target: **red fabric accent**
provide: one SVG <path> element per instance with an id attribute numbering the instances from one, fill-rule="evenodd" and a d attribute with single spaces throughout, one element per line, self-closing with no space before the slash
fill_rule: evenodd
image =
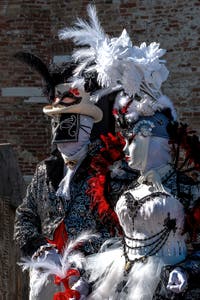
<path id="1" fill-rule="evenodd" d="M 76 88 L 70 88 L 68 92 L 72 94 L 77 97 L 80 96 L 80 93 L 78 89 Z"/>
<path id="2" fill-rule="evenodd" d="M 68 235 L 66 229 L 66 227 L 64 221 L 62 221 L 58 227 L 56 229 L 54 233 L 54 235 L 53 240 L 47 239 L 47 242 L 51 244 L 55 245 L 59 252 L 63 252 L 62 251 L 65 246 L 68 239 Z"/>
<path id="3" fill-rule="evenodd" d="M 119 111 L 116 109 L 114 109 L 113 108 L 112 113 L 114 116 L 118 116 L 119 115 Z"/>
<path id="4" fill-rule="evenodd" d="M 109 157 L 108 164 L 111 165 L 116 161 L 121 159 L 124 157 L 123 150 L 123 149 L 125 145 L 125 141 L 121 134 L 120 133 L 116 133 L 116 136 L 115 136 L 110 133 L 108 133 L 108 136 L 105 136 L 101 135 L 101 138 L 105 145 L 104 148 L 101 149 L 102 154 L 108 159 Z"/>
<path id="5" fill-rule="evenodd" d="M 200 206 L 199 206 L 195 208 L 194 209 L 194 213 L 193 211 L 194 219 L 199 227 L 200 229 Z"/>
<path id="6" fill-rule="evenodd" d="M 54 284 L 60 285 L 62 282 L 65 288 L 65 291 L 63 292 L 59 292 L 54 294 L 54 296 L 53 300 L 68 300 L 72 298 L 78 300 L 80 299 L 80 293 L 77 291 L 70 288 L 69 284 L 69 280 L 71 276 L 76 276 L 80 277 L 80 274 L 78 270 L 74 269 L 67 270 L 66 277 L 62 279 L 58 276 L 55 276 L 54 282 L 56 283 Z"/>
<path id="7" fill-rule="evenodd" d="M 118 133 L 114 136 L 110 133 L 106 136 L 101 135 L 101 138 L 105 146 L 99 151 L 101 152 L 92 158 L 91 165 L 91 169 L 95 175 L 88 180 L 89 187 L 87 193 L 91 198 L 91 202 L 90 207 L 93 211 L 96 208 L 101 221 L 110 225 L 110 230 L 112 234 L 116 228 L 120 234 L 122 231 L 118 218 L 115 212 L 111 207 L 109 203 L 106 198 L 105 191 L 107 184 L 107 177 L 110 171 L 109 168 L 114 162 L 123 158 L 123 149 L 125 142 L 122 136 Z"/>
<path id="8" fill-rule="evenodd" d="M 130 99 L 127 104 L 122 107 L 118 110 L 119 109 L 114 108 L 112 112 L 114 116 L 118 116 L 119 114 L 121 115 L 125 115 L 128 111 L 128 109 L 130 105 L 133 101 L 134 100 Z"/>

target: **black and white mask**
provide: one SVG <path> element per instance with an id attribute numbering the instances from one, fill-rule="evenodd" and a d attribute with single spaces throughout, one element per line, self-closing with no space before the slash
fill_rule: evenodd
<path id="1" fill-rule="evenodd" d="M 80 114 L 70 113 L 68 114 L 64 114 L 58 115 L 52 118 L 52 132 L 53 136 L 52 143 L 57 143 L 72 142 L 76 142 L 78 141 L 78 137 L 80 126 Z"/>
<path id="2" fill-rule="evenodd" d="M 57 146 L 60 152 L 67 157 L 72 157 L 77 153 L 90 142 L 90 136 L 94 121 L 93 118 L 85 115 L 81 115 L 72 113 L 73 114 L 61 114 L 59 120 L 54 118 L 53 125 L 53 143 L 57 144 Z"/>

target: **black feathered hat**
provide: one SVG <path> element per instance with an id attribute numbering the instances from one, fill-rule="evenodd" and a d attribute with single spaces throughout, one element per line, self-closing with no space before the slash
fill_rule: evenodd
<path id="1" fill-rule="evenodd" d="M 27 52 L 17 52 L 14 56 L 15 58 L 31 67 L 43 77 L 44 83 L 43 91 L 44 95 L 48 97 L 49 104 L 43 108 L 43 112 L 48 115 L 52 116 L 56 114 L 69 113 L 73 113 L 84 114 L 92 117 L 96 123 L 97 122 L 101 121 L 103 113 L 100 108 L 90 101 L 90 93 L 98 89 L 98 85 L 94 74 L 87 74 L 74 82 L 73 79 L 73 72 L 76 66 L 75 62 L 66 62 L 59 64 L 55 64 L 53 63 L 48 66 L 37 56 L 31 53 Z M 63 99 L 73 99 L 73 102 L 68 102 Z"/>

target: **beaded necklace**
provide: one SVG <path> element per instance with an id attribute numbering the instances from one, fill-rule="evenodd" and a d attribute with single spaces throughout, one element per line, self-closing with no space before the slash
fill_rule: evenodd
<path id="1" fill-rule="evenodd" d="M 123 237 L 123 249 L 126 263 L 125 268 L 126 272 L 129 272 L 131 268 L 135 262 L 145 262 L 149 256 L 152 256 L 159 252 L 159 250 L 163 247 L 167 240 L 171 231 L 176 231 L 176 219 L 170 219 L 170 213 L 168 213 L 167 217 L 164 221 L 163 228 L 158 232 L 150 237 L 141 239 L 129 237 L 124 232 Z M 127 207 L 131 213 L 131 217 L 133 226 L 133 232 L 134 230 L 134 222 L 137 215 L 142 205 L 148 201 L 152 200 L 153 197 L 164 196 L 169 198 L 170 194 L 163 192 L 155 192 L 151 194 L 144 197 L 138 201 L 137 201 L 129 191 L 124 194 L 126 201 Z M 153 247 L 144 255 L 138 258 L 132 260 L 128 257 L 128 253 L 129 249 L 133 250 L 140 249 L 145 249 L 150 246 Z M 131 246 L 127 244 L 127 240 L 130 240 L 134 242 L 148 242 L 147 244 L 138 246 Z"/>

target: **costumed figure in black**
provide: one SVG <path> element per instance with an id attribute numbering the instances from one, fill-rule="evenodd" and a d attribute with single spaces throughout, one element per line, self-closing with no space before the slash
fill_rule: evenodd
<path id="1" fill-rule="evenodd" d="M 122 185 L 119 176 L 116 181 L 112 178 L 113 184 L 108 184 L 109 165 L 122 157 L 122 145 L 120 139 L 110 135 L 102 141 L 98 140 L 91 142 L 90 137 L 94 122 L 99 122 L 102 118 L 102 110 L 90 101 L 92 92 L 98 87 L 94 82 L 94 76 L 77 77 L 72 76 L 76 65 L 71 62 L 47 67 L 38 57 L 29 53 L 19 52 L 14 56 L 19 60 L 27 64 L 42 75 L 45 83 L 45 91 L 51 103 L 45 106 L 43 111 L 52 118 L 52 143 L 57 146 L 50 157 L 38 164 L 37 168 L 22 204 L 17 208 L 14 237 L 19 245 L 25 258 L 23 264 L 25 268 L 31 267 L 30 278 L 30 300 L 42 300 L 57 299 L 68 299 L 72 296 L 83 299 L 88 292 L 88 284 L 81 280 L 78 268 L 81 268 L 82 256 L 75 256 L 74 270 L 70 270 L 72 263 L 68 265 L 70 252 L 81 245 L 83 241 L 87 241 L 81 249 L 87 255 L 96 252 L 103 241 L 112 235 L 119 234 L 115 224 L 114 231 L 110 216 L 113 217 L 113 223 L 117 222 L 117 218 L 114 212 L 109 215 L 109 222 L 106 222 L 106 216 L 101 208 L 101 215 L 99 215 L 95 205 L 91 205 L 90 196 L 88 192 L 88 180 L 92 177 L 94 170 L 91 166 L 92 159 L 99 153 L 105 153 L 106 169 L 106 177 L 102 185 L 102 192 L 105 196 L 108 186 L 113 192 L 114 198 L 116 188 L 118 194 Z M 72 242 L 82 231 L 94 230 L 101 236 L 93 239 L 88 232 L 82 236 L 75 242 Z M 112 141 L 115 147 L 115 157 L 109 156 L 108 141 Z M 51 274 L 57 275 L 56 282 L 62 286 L 55 286 Z M 104 205 L 108 208 L 113 205 L 105 198 Z M 61 254 L 66 244 L 67 246 L 64 259 Z M 53 295 L 57 291 L 64 290 L 65 286 L 65 292 Z M 130 173 L 130 178 L 135 175 Z"/>
<path id="2" fill-rule="evenodd" d="M 82 44 L 83 48 L 74 52 L 74 59 L 80 63 L 77 73 L 82 70 L 97 72 L 97 79 L 102 88 L 100 95 L 107 94 L 118 91 L 113 112 L 116 118 L 120 130 L 125 138 L 126 144 L 124 148 L 129 166 L 133 169 L 141 172 L 139 178 L 119 198 L 115 207 L 123 232 L 123 237 L 113 241 L 109 240 L 103 244 L 100 252 L 87 258 L 86 270 L 91 274 L 89 280 L 93 285 L 93 290 L 87 299 L 115 300 L 120 299 L 140 300 L 161 299 L 175 299 L 177 293 L 183 293 L 186 286 L 190 287 L 190 279 L 200 273 L 198 248 L 189 256 L 187 244 L 189 231 L 197 236 L 199 216 L 198 206 L 199 192 L 197 183 L 185 173 L 191 171 L 190 164 L 193 164 L 194 169 L 199 170 L 199 142 L 197 137 L 187 132 L 187 127 L 178 125 L 176 113 L 172 103 L 169 98 L 162 94 L 161 86 L 168 76 L 168 71 L 165 65 L 165 60 L 160 58 L 166 53 L 156 42 L 147 46 L 145 42 L 138 46 L 133 45 L 125 29 L 119 38 L 111 38 L 106 35 L 100 25 L 94 7 L 89 7 L 90 24 L 78 18 L 77 27 L 64 29 L 60 34 L 61 38 L 72 38 L 78 46 Z M 168 269 L 168 277 L 163 288 L 160 281 Z M 179 153 L 186 153 L 186 158 L 179 164 Z M 95 190 L 91 184 L 89 192 L 95 196 Z M 162 288 L 169 291 L 164 297 Z M 190 224 L 190 229 L 186 229 L 186 223 Z M 180 132 L 184 133 L 180 140 Z M 190 216 L 186 216 L 190 210 Z"/>

